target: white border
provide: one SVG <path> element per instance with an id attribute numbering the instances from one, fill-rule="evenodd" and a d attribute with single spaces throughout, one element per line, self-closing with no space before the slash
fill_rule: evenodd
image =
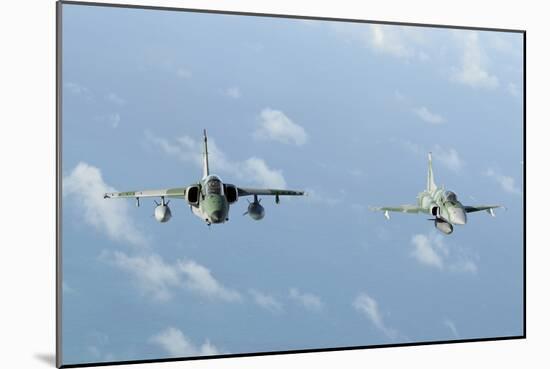
<path id="1" fill-rule="evenodd" d="M 55 2 L 51 0 L 12 1 L 1 4 L 0 23 L 2 55 L 0 59 L 1 122 L 0 149 L 1 171 L 0 190 L 4 195 L 3 208 L 0 212 L 1 246 L 0 263 L 2 300 L 0 314 L 0 334 L 2 344 L 1 367 L 52 368 L 55 348 L 55 114 Z M 334 367 L 363 368 L 367 366 L 441 368 L 488 367 L 515 368 L 531 362 L 547 362 L 545 350 L 548 346 L 548 274 L 549 246 L 545 232 L 548 185 L 547 168 L 548 117 L 546 113 L 549 57 L 547 22 L 542 4 L 537 6 L 518 1 L 511 3 L 491 0 L 433 1 L 384 0 L 369 3 L 349 0 L 329 1 L 254 0 L 148 1 L 131 0 L 133 4 L 346 18 L 502 28 L 527 29 L 527 79 L 528 200 L 528 242 L 527 246 L 528 280 L 527 340 L 444 345 L 245 358 L 137 365 L 131 368 L 227 368 Z"/>

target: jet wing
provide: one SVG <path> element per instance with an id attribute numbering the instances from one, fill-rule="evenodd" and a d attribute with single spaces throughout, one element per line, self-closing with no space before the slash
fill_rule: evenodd
<path id="1" fill-rule="evenodd" d="M 370 207 L 370 210 L 374 211 L 393 212 L 412 213 L 427 212 L 427 210 L 417 206 L 418 205 L 411 205 L 407 204 L 405 205 L 396 206 L 390 207 Z"/>
<path id="2" fill-rule="evenodd" d="M 416 214 L 420 212 L 425 212 L 426 214 L 427 210 L 422 208 L 415 205 L 411 205 L 407 204 L 408 205 L 404 205 L 389 207 L 370 207 L 370 210 L 375 211 L 383 211 L 384 213 L 385 218 L 389 220 L 390 218 L 389 212 L 413 213 Z"/>
<path id="3" fill-rule="evenodd" d="M 135 198 L 154 197 L 158 197 L 177 198 L 184 199 L 186 193 L 187 187 L 183 187 L 181 188 L 177 188 L 154 190 L 133 191 L 121 192 L 113 192 L 104 194 L 104 198 Z"/>
<path id="4" fill-rule="evenodd" d="M 503 207 L 500 205 L 481 205 L 479 206 L 464 206 L 464 210 L 468 213 L 482 211 L 484 210 L 494 216 L 493 208 L 494 209 Z"/>
<path id="5" fill-rule="evenodd" d="M 238 196 L 261 195 L 285 196 L 301 196 L 306 193 L 303 191 L 289 190 L 277 189 L 266 189 L 246 188 L 238 187 Z"/>

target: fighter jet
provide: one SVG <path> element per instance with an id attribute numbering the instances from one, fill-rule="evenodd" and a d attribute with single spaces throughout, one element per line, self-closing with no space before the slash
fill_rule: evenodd
<path id="1" fill-rule="evenodd" d="M 426 213 L 435 217 L 427 220 L 433 221 L 436 228 L 443 233 L 449 236 L 453 231 L 453 225 L 465 225 L 467 221 L 467 214 L 469 213 L 486 210 L 492 216 L 496 216 L 493 209 L 503 207 L 498 205 L 464 206 L 458 199 L 456 193 L 438 187 L 435 183 L 432 166 L 432 156 L 430 152 L 428 155 L 428 165 L 427 188 L 417 195 L 417 204 L 385 207 L 371 207 L 370 209 L 374 211 L 383 211 L 386 218 L 390 219 L 389 212 L 416 213 Z"/>
<path id="2" fill-rule="evenodd" d="M 304 191 L 300 191 L 280 189 L 262 189 L 239 187 L 232 184 L 224 183 L 219 177 L 210 173 L 209 168 L 207 138 L 206 130 L 204 130 L 203 175 L 201 180 L 186 187 L 173 188 L 167 189 L 104 193 L 104 199 L 119 198 L 136 198 L 136 204 L 139 208 L 141 198 L 160 198 L 160 203 L 155 200 L 156 207 L 154 211 L 154 217 L 158 222 L 165 223 L 171 219 L 171 211 L 168 205 L 171 199 L 181 199 L 186 201 L 190 207 L 191 211 L 208 225 L 223 223 L 229 220 L 228 216 L 230 205 L 236 203 L 241 196 L 254 196 L 254 200 L 249 202 L 248 209 L 243 215 L 248 215 L 255 220 L 260 220 L 265 216 L 265 211 L 258 196 L 263 195 L 275 196 L 275 203 L 279 204 L 281 196 L 299 196 L 304 195 Z"/>

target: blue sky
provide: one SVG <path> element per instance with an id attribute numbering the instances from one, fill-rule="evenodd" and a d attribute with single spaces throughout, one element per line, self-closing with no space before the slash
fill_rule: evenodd
<path id="1" fill-rule="evenodd" d="M 519 335 L 523 332 L 522 246 L 523 230 L 522 34 L 298 20 L 63 5 L 63 363 L 143 359 Z M 137 208 L 132 201 L 102 200 L 103 191 L 165 188 L 189 185 L 200 178 L 201 129 L 209 130 L 212 168 L 224 181 L 242 186 L 265 186 L 307 190 L 309 197 L 283 198 L 279 206 L 270 198 L 263 198 L 267 216 L 259 223 L 241 215 L 248 205 L 244 198 L 231 208 L 229 223 L 208 228 L 182 201 L 172 201 L 173 220 L 163 225 L 154 221 L 152 200 Z M 458 227 L 450 237 L 441 236 L 423 216 L 395 214 L 389 222 L 367 206 L 411 203 L 425 186 L 427 151 L 433 151 L 436 183 L 457 192 L 460 200 L 467 205 L 501 203 L 508 208 L 493 218 L 484 213 L 472 214 L 466 227 Z"/>

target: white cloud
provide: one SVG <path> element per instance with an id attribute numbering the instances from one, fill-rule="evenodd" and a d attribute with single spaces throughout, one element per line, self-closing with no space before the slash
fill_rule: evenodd
<path id="1" fill-rule="evenodd" d="M 422 264 L 433 266 L 439 269 L 443 269 L 443 262 L 442 258 L 439 253 L 435 250 L 434 246 L 439 248 L 441 251 L 443 243 L 441 238 L 429 238 L 422 234 L 413 235 L 412 242 L 415 248 L 412 254 L 414 258 Z"/>
<path id="2" fill-rule="evenodd" d="M 71 198 L 71 203 L 76 204 L 81 212 L 85 221 L 99 231 L 105 234 L 110 238 L 116 241 L 129 243 L 136 246 L 145 246 L 147 243 L 146 238 L 132 220 L 129 210 L 129 205 L 127 201 L 107 199 L 102 198 L 105 192 L 116 192 L 116 190 L 105 183 L 102 177 L 100 169 L 83 162 L 80 162 L 71 172 L 69 175 L 63 177 L 63 196 Z"/>
<path id="3" fill-rule="evenodd" d="M 448 148 L 446 149 L 438 145 L 436 145 L 433 150 L 433 159 L 441 163 L 446 167 L 451 170 L 455 172 L 459 172 L 463 167 L 465 163 L 454 148 Z"/>
<path id="4" fill-rule="evenodd" d="M 357 42 L 369 48 L 375 52 L 406 60 L 410 60 L 415 59 L 421 61 L 425 61 L 430 60 L 430 56 L 423 49 L 426 43 L 425 36 L 421 31 L 411 27 L 389 26 L 387 25 L 373 24 L 366 25 L 362 24 L 344 24 L 337 23 L 332 26 L 333 29 L 345 38 L 349 42 Z"/>
<path id="5" fill-rule="evenodd" d="M 178 269 L 188 278 L 184 281 L 184 285 L 189 289 L 195 291 L 204 296 L 211 298 L 219 299 L 230 302 L 238 301 L 242 300 L 240 294 L 236 291 L 225 287 L 211 275 L 210 270 L 192 260 L 178 261 Z"/>
<path id="6" fill-rule="evenodd" d="M 110 340 L 108 335 L 95 330 L 86 334 L 86 339 L 88 342 L 86 349 L 87 353 L 91 356 L 94 361 L 115 361 L 115 356 L 109 352 L 105 352 L 109 345 Z"/>
<path id="7" fill-rule="evenodd" d="M 164 302 L 170 300 L 173 296 L 172 289 L 182 286 L 182 282 L 180 273 L 176 266 L 165 263 L 159 255 L 155 254 L 136 256 L 129 256 L 121 251 L 110 252 L 104 251 L 99 258 L 114 265 L 130 274 L 134 277 L 138 287 L 145 296 L 149 296 L 157 301 Z"/>
<path id="8" fill-rule="evenodd" d="M 457 150 L 451 147 L 445 148 L 439 145 L 435 145 L 432 150 L 429 150 L 428 148 L 408 140 L 401 140 L 393 138 L 389 141 L 408 151 L 416 155 L 420 155 L 426 158 L 427 153 L 431 151 L 433 155 L 433 160 L 442 164 L 447 168 L 455 172 L 460 172 L 466 164 L 459 154 Z M 435 174 L 437 180 L 437 168 L 434 168 Z"/>
<path id="9" fill-rule="evenodd" d="M 68 82 L 64 83 L 65 88 L 70 92 L 76 95 L 88 94 L 89 93 L 89 89 L 77 83 L 73 82 Z"/>
<path id="10" fill-rule="evenodd" d="M 281 303 L 274 297 L 270 295 L 262 293 L 258 291 L 252 289 L 248 291 L 252 296 L 256 304 L 265 309 L 273 313 L 280 313 L 283 311 L 283 307 Z"/>
<path id="11" fill-rule="evenodd" d="M 95 121 L 102 124 L 107 123 L 113 128 L 117 128 L 119 125 L 121 121 L 121 115 L 116 112 L 104 115 L 98 115 L 93 118 Z"/>
<path id="12" fill-rule="evenodd" d="M 412 51 L 401 39 L 400 34 L 394 26 L 386 26 L 374 24 L 369 25 L 371 31 L 370 38 L 370 43 L 376 50 L 398 57 L 411 57 Z"/>
<path id="13" fill-rule="evenodd" d="M 91 91 L 86 87 L 78 83 L 68 81 L 63 84 L 64 88 L 67 92 L 84 100 L 89 103 L 90 102 L 94 101 L 94 97 Z"/>
<path id="14" fill-rule="evenodd" d="M 121 106 L 126 104 L 126 100 L 119 96 L 113 92 L 111 92 L 106 95 L 106 100 L 115 104 Z"/>
<path id="15" fill-rule="evenodd" d="M 237 87 L 230 87 L 222 91 L 223 95 L 234 99 L 238 99 L 241 97 L 241 93 L 239 88 Z"/>
<path id="16" fill-rule="evenodd" d="M 240 165 L 242 174 L 238 175 L 242 178 L 251 178 L 253 179 L 262 186 L 267 187 L 282 188 L 286 188 L 286 183 L 281 170 L 270 169 L 263 159 L 252 157 Z"/>
<path id="17" fill-rule="evenodd" d="M 444 122 L 445 120 L 442 116 L 432 112 L 427 108 L 423 106 L 422 107 L 416 108 L 413 110 L 414 112 L 419 118 L 428 123 L 435 124 L 439 124 Z"/>
<path id="18" fill-rule="evenodd" d="M 212 172 L 229 174 L 243 180 L 250 181 L 258 185 L 276 188 L 286 188 L 286 182 L 281 170 L 271 169 L 263 159 L 255 157 L 251 157 L 243 161 L 232 161 L 218 147 L 214 139 L 209 138 L 208 144 L 210 168 Z M 166 154 L 172 156 L 183 162 L 193 163 L 197 168 L 202 168 L 202 142 L 194 139 L 188 136 L 184 136 L 172 141 L 154 136 L 148 132 L 146 135 L 148 141 L 159 147 Z"/>
<path id="19" fill-rule="evenodd" d="M 449 328 L 455 338 L 458 338 L 459 336 L 455 323 L 449 319 L 445 319 L 444 321 L 444 325 Z"/>
<path id="20" fill-rule="evenodd" d="M 204 356 L 211 355 L 216 355 L 221 354 L 219 350 L 207 340 L 202 345 L 198 346 L 196 345 L 178 329 L 173 327 L 169 327 L 149 338 L 149 342 L 159 346 L 171 356 L 178 357 Z"/>
<path id="21" fill-rule="evenodd" d="M 121 119 L 120 114 L 116 113 L 115 113 L 108 115 L 108 119 L 113 128 L 117 128 L 119 124 Z"/>
<path id="22" fill-rule="evenodd" d="M 261 111 L 260 116 L 260 127 L 254 132 L 253 136 L 258 139 L 272 140 L 287 144 L 294 144 L 299 146 L 304 144 L 308 141 L 308 136 L 304 128 L 294 122 L 281 111 L 266 108 Z"/>
<path id="23" fill-rule="evenodd" d="M 432 231 L 429 235 L 417 234 L 412 237 L 411 242 L 414 248 L 410 255 L 420 263 L 430 267 L 436 268 L 440 270 L 447 270 L 453 272 L 476 274 L 478 269 L 476 262 L 473 260 L 473 256 L 469 254 L 469 250 L 457 245 L 450 247 L 444 242 L 443 236 Z"/>
<path id="24" fill-rule="evenodd" d="M 291 299 L 297 302 L 307 309 L 314 311 L 320 311 L 323 307 L 323 303 L 319 297 L 311 293 L 300 292 L 297 288 L 291 288 L 289 291 L 289 295 Z"/>
<path id="25" fill-rule="evenodd" d="M 412 243 L 414 244 L 415 248 L 412 254 L 419 262 L 427 265 L 434 266 L 440 269 L 444 268 L 443 267 L 443 262 L 441 257 L 435 250 L 433 246 L 433 242 L 426 235 L 418 234 L 412 237 Z M 440 241 L 438 238 L 436 242 Z"/>
<path id="26" fill-rule="evenodd" d="M 171 300 L 176 289 L 185 288 L 208 298 L 231 302 L 240 301 L 241 297 L 239 293 L 225 287 L 211 275 L 210 270 L 192 260 L 178 261 L 173 264 L 166 263 L 161 256 L 153 253 L 145 255 L 130 256 L 120 251 L 112 252 L 104 251 L 99 258 L 131 274 L 135 279 L 137 286 L 145 296 L 149 296 L 159 302 L 165 302 Z"/>
<path id="27" fill-rule="evenodd" d="M 449 266 L 449 268 L 451 271 L 467 273 L 474 274 L 476 274 L 478 270 L 477 264 L 473 261 L 468 259 L 462 259 Z"/>
<path id="28" fill-rule="evenodd" d="M 192 73 L 190 70 L 183 67 L 181 67 L 176 70 L 176 74 L 179 78 L 184 79 L 189 79 L 192 77 Z"/>
<path id="29" fill-rule="evenodd" d="M 489 73 L 486 68 L 486 56 L 483 52 L 479 40 L 478 33 L 473 31 L 462 31 L 454 33 L 462 49 L 462 60 L 460 68 L 455 67 L 451 78 L 454 81 L 475 88 L 480 88 L 493 89 L 499 86 L 499 81 L 497 77 Z"/>
<path id="30" fill-rule="evenodd" d="M 514 177 L 503 175 L 490 168 L 484 173 L 497 182 L 503 190 L 507 192 L 512 194 L 521 195 L 522 191 L 517 187 Z"/>
<path id="31" fill-rule="evenodd" d="M 385 334 L 388 338 L 393 339 L 397 338 L 398 332 L 394 329 L 390 328 L 386 325 L 384 321 L 381 313 L 378 306 L 378 302 L 373 298 L 366 293 L 363 292 L 358 295 L 353 303 L 353 307 L 358 311 L 366 316 L 371 322 L 375 327 Z"/>

